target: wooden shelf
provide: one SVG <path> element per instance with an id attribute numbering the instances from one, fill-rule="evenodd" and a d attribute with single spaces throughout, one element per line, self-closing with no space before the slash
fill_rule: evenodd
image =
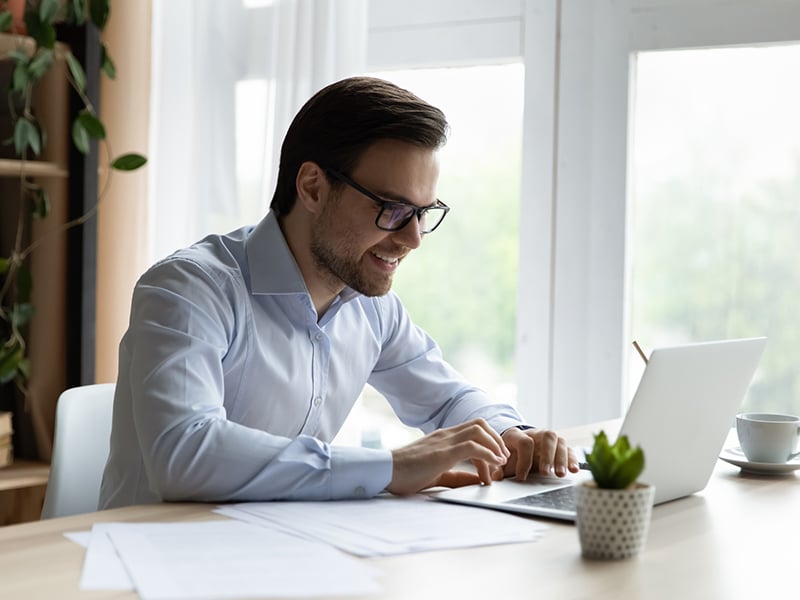
<path id="1" fill-rule="evenodd" d="M 6 467 L 0 468 L 0 491 L 21 489 L 39 486 L 46 486 L 48 482 L 50 470 L 50 465 L 46 463 L 26 460 L 15 460 L 12 464 Z"/>
<path id="2" fill-rule="evenodd" d="M 0 36 L 0 54 L 5 55 L 12 51 L 21 48 L 26 50 L 30 54 L 33 48 L 33 40 L 27 36 L 9 33 L 2 33 Z"/>
<path id="3" fill-rule="evenodd" d="M 34 47 L 34 41 L 29 36 L 11 33 L 0 33 L 0 58 L 15 50 L 22 49 L 26 51 L 29 55 L 32 54 Z M 57 54 L 59 53 L 64 54 L 69 48 L 64 44 L 60 42 L 56 42 L 54 48 Z"/>
<path id="4" fill-rule="evenodd" d="M 63 165 L 59 157 L 58 163 L 49 159 L 53 158 L 52 152 L 48 150 L 48 155 L 43 157 L 45 160 L 28 159 L 24 164 L 25 176 L 45 178 L 68 178 L 68 172 L 65 153 Z M 39 111 L 39 117 L 43 118 L 45 126 L 49 133 L 57 139 L 62 139 L 67 126 L 61 117 L 50 120 L 50 109 L 47 105 L 61 100 L 50 96 L 51 86 L 45 86 L 39 96 L 34 99 Z M 0 59 L 4 64 L 4 69 L 10 69 L 12 65 L 11 60 L 7 56 L 9 52 L 21 49 L 31 53 L 34 47 L 33 39 L 18 34 L 0 33 Z M 56 49 L 57 64 L 53 70 L 53 74 L 48 74 L 47 79 L 56 81 L 55 85 L 60 86 L 66 85 L 66 71 L 63 58 L 70 49 L 63 44 L 57 42 Z M 23 162 L 16 158 L 5 158 L 0 160 L 0 177 L 9 177 L 19 178 Z M 4 114 L 4 122 L 7 126 L 6 120 L 10 119 L 10 115 Z M 10 77 L 12 71 L 8 70 L 3 77 Z"/>
<path id="5" fill-rule="evenodd" d="M 30 160 L 25 162 L 24 167 L 25 176 L 38 177 L 46 177 L 67 178 L 69 174 L 67 168 L 56 163 L 43 161 Z M 14 159 L 0 159 L 0 177 L 19 177 L 22 166 L 22 161 Z"/>

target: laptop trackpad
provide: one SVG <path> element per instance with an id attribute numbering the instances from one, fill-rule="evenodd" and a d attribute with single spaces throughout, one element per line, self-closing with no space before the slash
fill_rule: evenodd
<path id="1" fill-rule="evenodd" d="M 432 495 L 443 500 L 495 507 L 498 504 L 537 493 L 568 486 L 591 477 L 589 471 L 582 471 L 577 474 L 571 474 L 566 477 L 561 478 L 554 476 L 533 475 L 523 482 L 519 482 L 514 479 L 507 479 L 495 482 L 491 485 L 475 485 L 443 491 Z"/>

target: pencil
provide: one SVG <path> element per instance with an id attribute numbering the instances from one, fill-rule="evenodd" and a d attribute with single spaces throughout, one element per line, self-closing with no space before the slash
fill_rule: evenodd
<path id="1" fill-rule="evenodd" d="M 647 357 L 636 340 L 633 340 L 633 345 L 645 363 L 646 364 L 648 363 L 648 359 Z"/>

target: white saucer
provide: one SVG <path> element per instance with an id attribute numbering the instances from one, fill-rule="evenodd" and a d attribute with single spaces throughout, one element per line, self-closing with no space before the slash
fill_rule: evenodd
<path id="1" fill-rule="evenodd" d="M 748 461 L 740 447 L 725 448 L 720 455 L 719 458 L 724 461 L 739 467 L 744 471 L 752 473 L 763 474 L 786 474 L 800 469 L 800 456 L 794 459 L 785 463 L 770 463 L 754 462 Z"/>

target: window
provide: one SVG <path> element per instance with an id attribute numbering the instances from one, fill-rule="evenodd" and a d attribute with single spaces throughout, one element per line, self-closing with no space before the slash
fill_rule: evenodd
<path id="1" fill-rule="evenodd" d="M 780 205 L 797 180 L 793 172 L 797 153 L 783 142 L 796 133 L 792 108 L 783 114 L 776 129 L 769 123 L 792 88 L 778 88 L 781 79 L 791 80 L 772 56 L 800 42 L 800 4 L 775 0 L 718 2 L 714 0 L 595 0 L 589 12 L 572 3 L 558 3 L 559 40 L 530 37 L 533 48 L 526 48 L 526 62 L 556 45 L 556 123 L 551 164 L 554 175 L 550 309 L 552 314 L 548 377 L 551 426 L 560 427 L 620 416 L 641 371 L 641 360 L 630 345 L 633 338 L 651 347 L 682 341 L 766 333 L 771 338 L 745 404 L 754 409 L 763 398 L 787 393 L 768 390 L 781 377 L 777 364 L 798 360 L 788 352 L 792 325 L 767 322 L 784 310 L 776 305 L 797 287 L 767 238 L 780 236 L 793 217 Z M 654 271 L 660 268 L 678 252 L 683 253 L 670 274 Z M 763 52 L 765 61 L 751 70 L 747 62 Z M 548 108 L 545 104 L 530 118 L 545 121 Z M 682 64 L 683 69 L 661 70 L 660 63 Z M 723 66 L 725 53 L 743 51 L 728 56 L 737 66 Z M 696 293 L 710 277 L 713 290 Z M 781 132 L 774 142 L 766 140 L 766 131 Z M 535 82 L 541 88 L 550 80 L 546 75 Z M 646 124 L 646 111 L 660 111 Z M 679 246 L 666 237 L 682 235 Z M 757 91 L 756 104 L 746 98 Z M 737 72 L 727 79 L 728 68 Z"/>
<path id="2" fill-rule="evenodd" d="M 372 73 L 402 86 L 444 111 L 451 127 L 447 145 L 440 152 L 441 171 L 437 194 L 452 209 L 441 227 L 425 238 L 422 245 L 401 265 L 392 288 L 399 294 L 412 319 L 439 343 L 447 360 L 473 383 L 499 401 L 516 404 L 515 356 L 522 114 L 524 69 L 520 63 L 511 64 L 431 69 L 420 69 Z M 388 404 L 368 388 L 344 436 L 355 442 L 358 434 L 352 429 L 361 429 L 361 443 L 393 447 L 419 434 L 399 426 Z"/>
<path id="3" fill-rule="evenodd" d="M 800 330 L 797 326 L 797 301 L 800 296 L 800 130 L 800 81 L 786 74 L 800 71 L 800 44 L 774 46 L 721 48 L 640 53 L 636 61 L 633 152 L 631 320 L 633 333 L 642 341 L 656 340 L 660 346 L 668 343 L 766 335 L 770 339 L 745 403 L 748 410 L 800 413 Z"/>
<path id="4" fill-rule="evenodd" d="M 515 348 L 517 325 L 516 318 L 524 68 L 521 61 L 523 42 L 523 4 L 518 0 L 436 0 L 409 0 L 400 4 L 392 0 L 369 0 L 368 70 L 410 90 L 445 111 L 452 129 L 447 145 L 442 150 L 438 195 L 453 208 L 441 227 L 427 238 L 398 271 L 393 288 L 400 296 L 415 322 L 431 334 L 442 347 L 445 358 L 475 384 L 485 388 L 495 399 L 516 402 Z M 397 447 L 421 435 L 419 431 L 401 425 L 384 399 L 368 386 L 336 440 L 341 443 Z"/>

